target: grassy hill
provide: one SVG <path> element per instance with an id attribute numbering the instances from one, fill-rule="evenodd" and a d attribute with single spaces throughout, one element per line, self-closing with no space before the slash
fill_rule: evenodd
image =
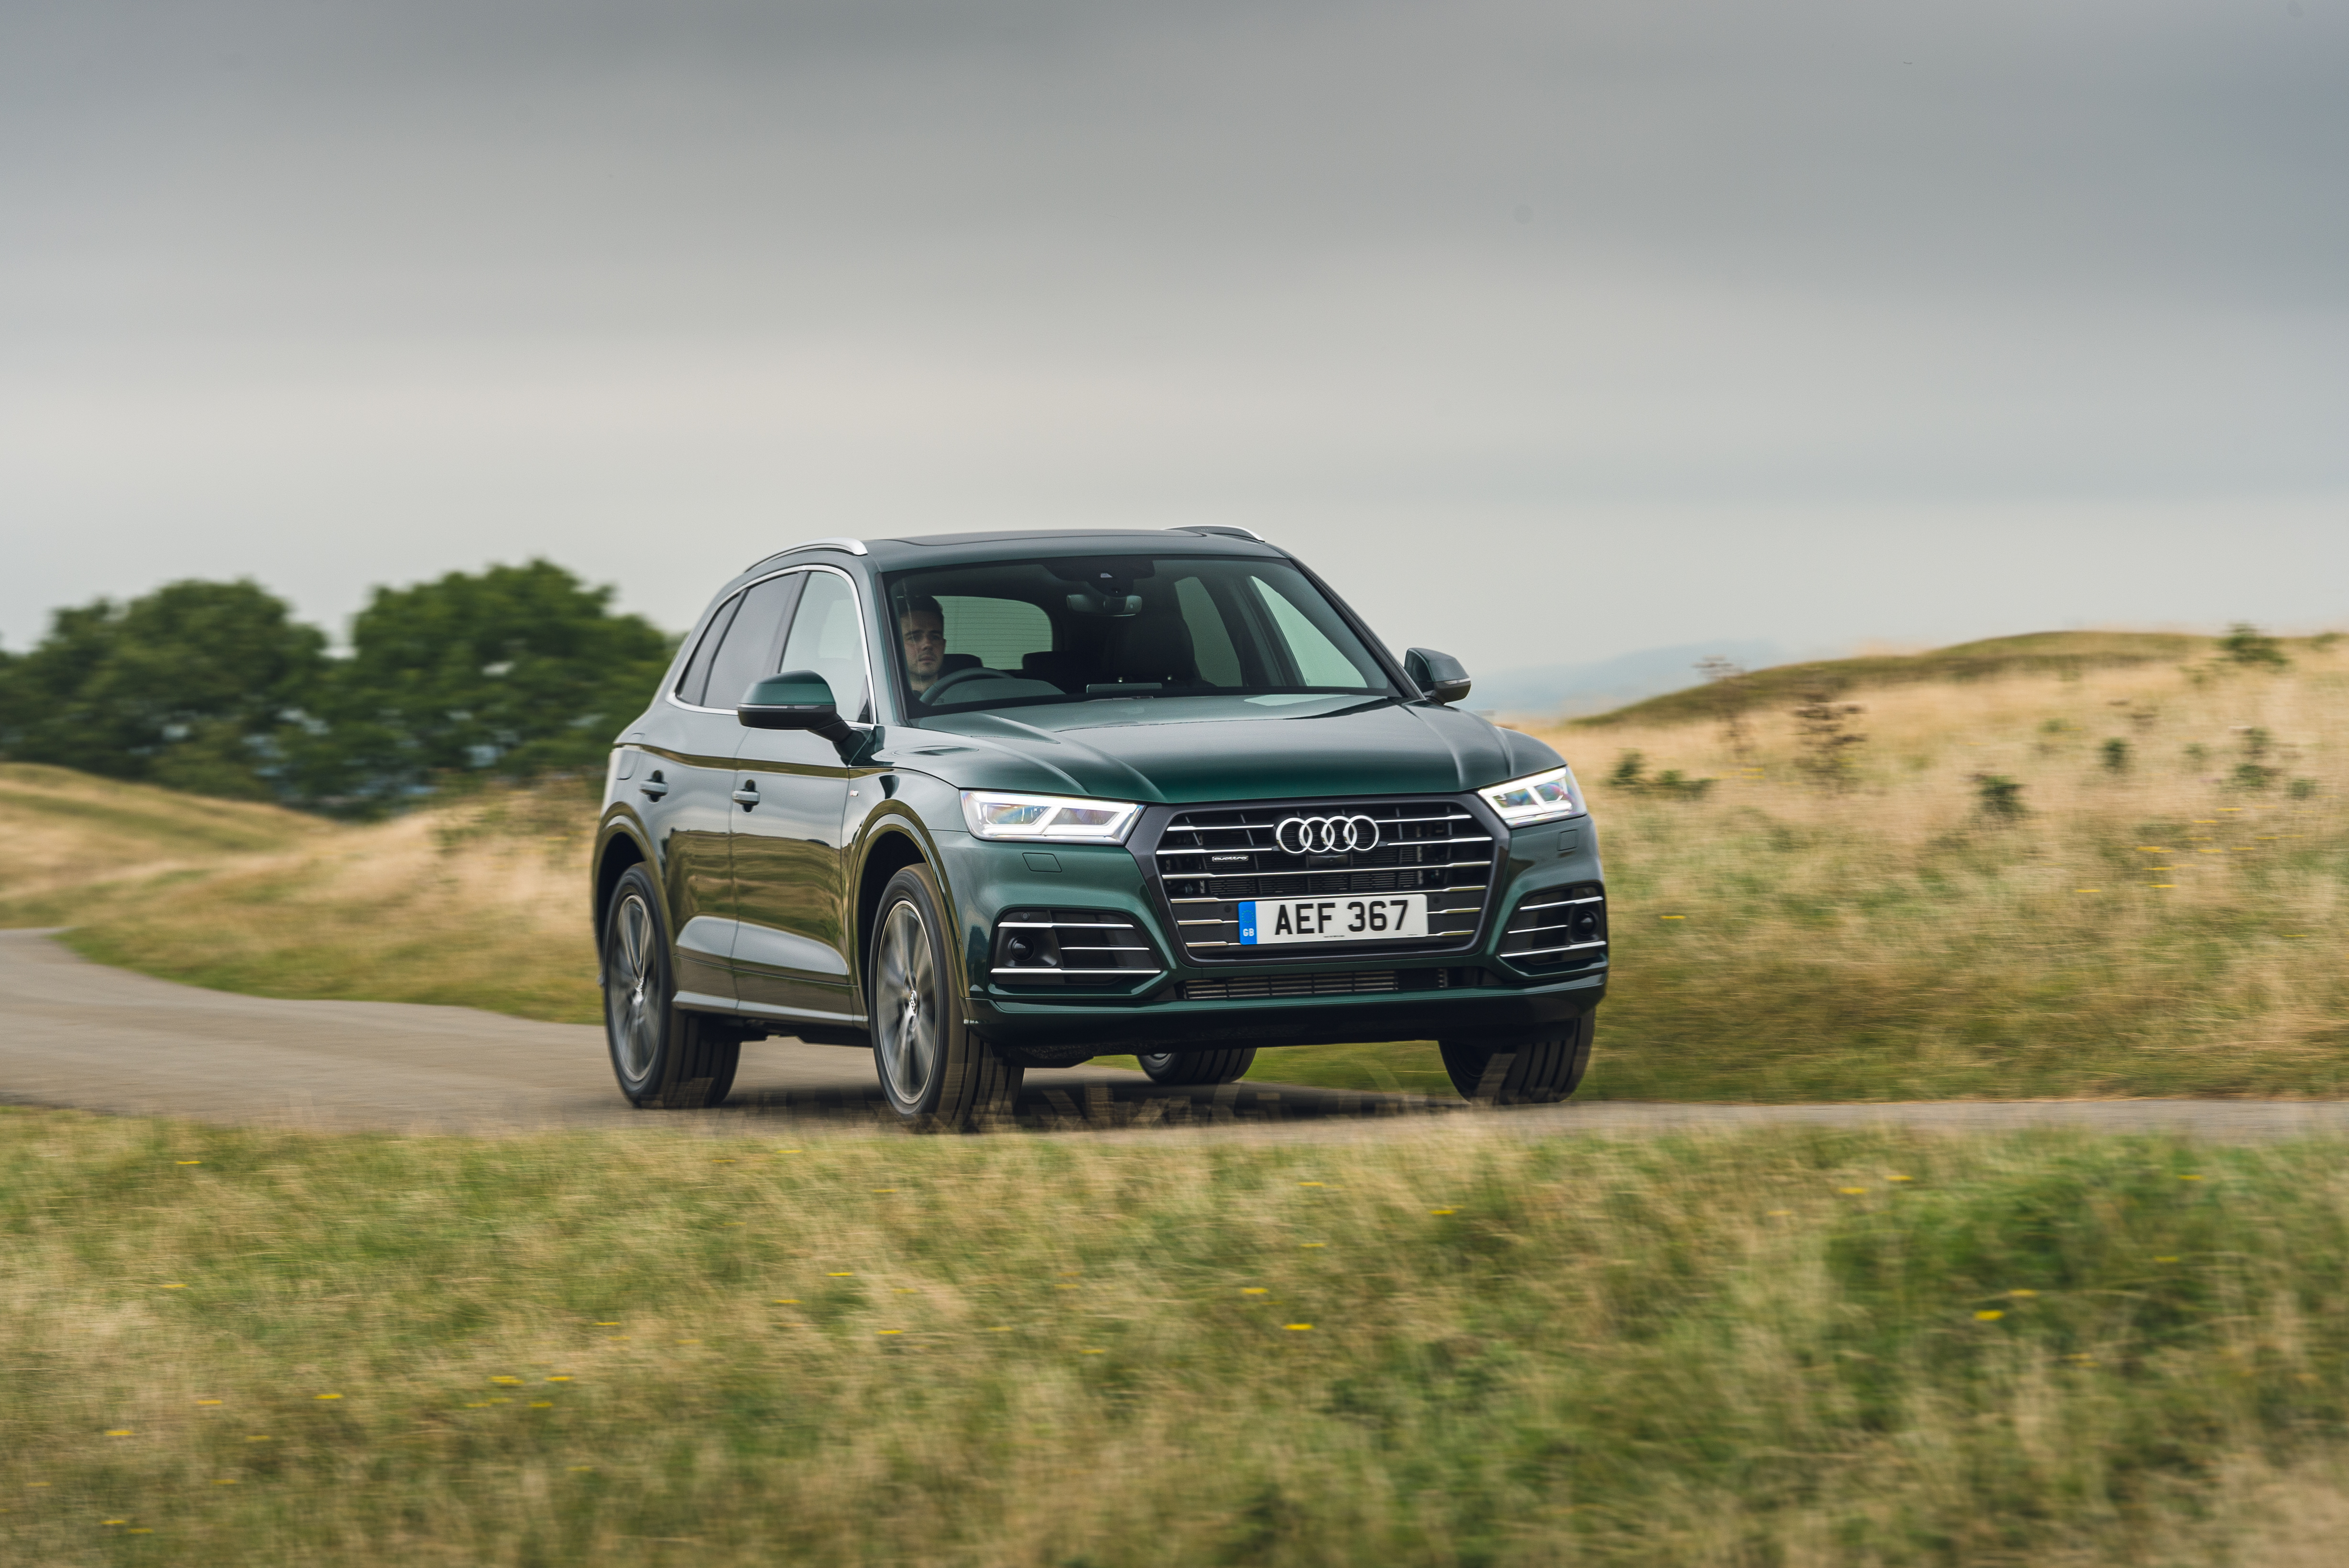
<path id="1" fill-rule="evenodd" d="M 1729 716 L 1668 701 L 1550 733 L 1586 782 L 1606 853 L 1616 965 L 1590 1087 L 1599 1094 L 1907 1099 L 1950 1095 L 2341 1093 L 2349 1082 L 2349 827 L 2339 786 L 2349 774 L 2349 648 L 2298 643 L 2285 669 L 2158 659 L 1982 674 L 1978 662 L 1890 685 L 1852 684 L 1809 729 L 1788 696 Z"/>
<path id="2" fill-rule="evenodd" d="M 0 831 L 12 851 L 0 863 L 0 927 L 72 926 L 65 940 L 88 957 L 178 981 L 259 995 L 463 1004 L 527 1016 L 590 1023 L 600 1016 L 583 893 L 593 805 L 574 789 L 492 793 L 381 824 L 351 827 L 267 805 L 220 800 L 35 765 L 0 764 Z"/>
<path id="3" fill-rule="evenodd" d="M 1737 711 L 1787 706 L 1813 691 L 1841 693 L 1859 688 L 1902 685 L 1965 683 L 2017 674 L 2048 674 L 2071 678 L 2090 671 L 2133 668 L 2151 665 L 2176 665 L 2209 655 L 2217 640 L 2186 634 L 2105 631 L 2045 633 L 1983 640 L 1914 655 L 1872 655 L 1766 667 L 1713 685 L 1700 685 L 1575 721 L 1588 727 L 1699 721 L 1713 718 L 1725 707 Z"/>

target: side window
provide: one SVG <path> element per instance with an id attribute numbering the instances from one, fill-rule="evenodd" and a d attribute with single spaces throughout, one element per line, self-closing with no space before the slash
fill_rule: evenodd
<path id="1" fill-rule="evenodd" d="M 826 571 L 803 573 L 806 584 L 779 665 L 785 671 L 811 670 L 822 675 L 833 690 L 837 709 L 843 717 L 863 717 L 866 709 L 864 647 L 854 591 L 845 580 Z"/>
<path id="2" fill-rule="evenodd" d="M 1296 667 L 1300 684 L 1310 686 L 1365 687 L 1375 685 L 1299 607 L 1262 577 L 1251 577 Z"/>
<path id="3" fill-rule="evenodd" d="M 1191 634 L 1199 677 L 1217 687 L 1236 687 L 1244 684 L 1239 658 L 1221 614 L 1204 581 L 1195 575 L 1178 580 L 1175 590 L 1178 609 Z"/>
<path id="4" fill-rule="evenodd" d="M 698 706 L 702 704 L 713 658 L 732 618 L 740 606 L 742 597 L 736 595 L 726 602 L 712 616 L 678 686 L 676 695 L 680 701 Z"/>
<path id="5" fill-rule="evenodd" d="M 947 658 L 967 655 L 989 668 L 1016 671 L 1021 669 L 1024 657 L 1030 653 L 1051 651 L 1053 641 L 1052 624 L 1041 607 L 1023 600 L 942 594 L 938 601 L 945 618 Z M 959 659 L 946 668 L 958 667 Z"/>
<path id="6" fill-rule="evenodd" d="M 735 707 L 756 681 L 777 671 L 776 647 L 793 599 L 798 596 L 801 577 L 793 574 L 771 578 L 752 586 L 740 596 L 740 607 L 726 632 L 710 667 L 704 706 Z"/>

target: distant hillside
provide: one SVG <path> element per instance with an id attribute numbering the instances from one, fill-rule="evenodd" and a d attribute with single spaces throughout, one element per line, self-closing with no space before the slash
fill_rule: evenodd
<path id="1" fill-rule="evenodd" d="M 2014 673 L 2060 673 L 2156 664 L 2182 664 L 2209 654 L 2217 645 L 2214 638 L 2178 634 L 2110 632 L 2057 632 L 1988 639 L 1910 655 L 1876 655 L 1786 665 L 1753 671 L 1721 686 L 1697 685 L 1576 721 L 1579 727 L 1602 727 L 1629 722 L 1657 724 L 1695 721 L 1717 716 L 1726 703 L 1739 709 L 1784 706 L 1804 693 L 1940 681 L 1966 681 Z"/>
<path id="2" fill-rule="evenodd" d="M 1553 718 L 1599 712 L 1685 687 L 1693 678 L 1700 659 L 1719 656 L 1750 667 L 1768 665 L 1785 655 L 1777 645 L 1763 642 L 1732 641 L 1688 645 L 1643 650 L 1603 661 L 1524 667 L 1475 675 L 1472 695 L 1472 706 L 1483 710 Z"/>

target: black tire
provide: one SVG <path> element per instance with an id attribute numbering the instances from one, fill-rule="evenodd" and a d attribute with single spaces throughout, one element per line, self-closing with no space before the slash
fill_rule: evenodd
<path id="1" fill-rule="evenodd" d="M 1254 1047 L 1211 1051 L 1138 1055 L 1136 1059 L 1143 1071 L 1154 1083 L 1172 1086 L 1223 1084 L 1239 1080 L 1251 1067 L 1257 1053 Z"/>
<path id="2" fill-rule="evenodd" d="M 1586 1013 L 1555 1036 L 1498 1047 L 1450 1041 L 1439 1042 L 1443 1062 L 1458 1093 L 1474 1103 L 1488 1105 L 1543 1104 L 1565 1100 L 1576 1091 L 1588 1068 L 1595 1031 L 1595 1011 Z"/>
<path id="3" fill-rule="evenodd" d="M 888 1103 L 903 1123 L 916 1130 L 958 1130 L 985 1128 L 1013 1114 L 1024 1069 L 967 1026 L 948 960 L 943 896 L 928 866 L 917 864 L 900 870 L 884 888 L 878 903 L 866 965 L 866 994 L 877 1074 Z"/>
<path id="4" fill-rule="evenodd" d="M 712 1109 L 724 1103 L 737 1072 L 741 1041 L 715 1020 L 676 1007 L 672 955 L 657 890 L 641 863 L 625 872 L 604 914 L 604 985 L 607 1044 L 619 1087 L 632 1104 L 642 1109 Z"/>

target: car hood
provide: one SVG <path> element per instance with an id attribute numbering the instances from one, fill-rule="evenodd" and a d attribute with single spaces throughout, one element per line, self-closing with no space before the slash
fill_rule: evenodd
<path id="1" fill-rule="evenodd" d="M 1559 764 L 1549 746 L 1468 713 L 1430 705 L 1317 696 L 1303 700 L 1217 697 L 1130 698 L 926 717 L 920 727 L 892 727 L 874 761 L 933 774 L 958 788 L 1083 795 L 1169 804 L 1343 796 L 1464 792 Z"/>

